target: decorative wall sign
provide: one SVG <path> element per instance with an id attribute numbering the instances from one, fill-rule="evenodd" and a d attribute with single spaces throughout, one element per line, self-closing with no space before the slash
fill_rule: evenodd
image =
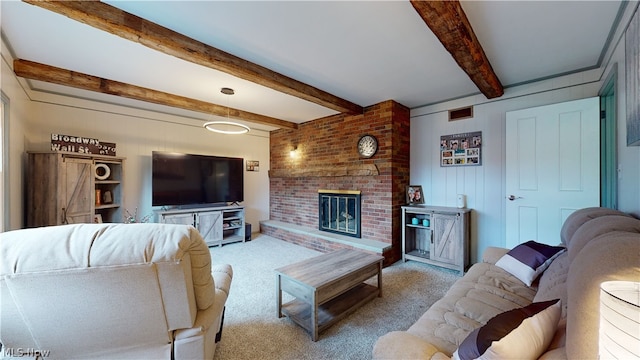
<path id="1" fill-rule="evenodd" d="M 94 154 L 99 152 L 99 140 L 97 139 L 84 137 L 56 134 L 51 134 L 51 151 L 60 151 L 81 153 L 90 154 Z"/>
<path id="2" fill-rule="evenodd" d="M 101 142 L 97 139 L 77 136 L 58 134 L 51 133 L 51 151 L 58 151 L 78 153 L 89 154 L 96 154 L 112 156 L 116 156 L 116 144 L 114 143 Z"/>
<path id="3" fill-rule="evenodd" d="M 246 160 L 246 171 L 253 171 L 258 172 L 259 170 L 259 161 L 253 160 Z"/>
<path id="4" fill-rule="evenodd" d="M 116 156 L 116 143 L 100 142 L 99 146 L 99 150 L 98 154 L 103 155 L 112 156 Z"/>
<path id="5" fill-rule="evenodd" d="M 477 166 L 482 165 L 481 156 L 482 132 L 478 131 L 479 132 L 473 132 L 450 135 L 441 136 L 440 150 L 441 155 L 440 167 L 458 166 Z"/>

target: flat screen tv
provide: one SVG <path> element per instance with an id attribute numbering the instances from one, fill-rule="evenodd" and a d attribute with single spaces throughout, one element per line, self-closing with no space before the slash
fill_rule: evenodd
<path id="1" fill-rule="evenodd" d="M 244 194 L 243 173 L 243 158 L 237 158 L 153 151 L 152 156 L 152 206 L 197 206 L 207 204 L 214 204 L 242 202 Z"/>

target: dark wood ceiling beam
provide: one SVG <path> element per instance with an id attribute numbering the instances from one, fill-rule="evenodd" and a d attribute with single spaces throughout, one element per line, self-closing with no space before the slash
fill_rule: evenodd
<path id="1" fill-rule="evenodd" d="M 363 110 L 361 106 L 256 64 L 250 62 L 144 19 L 99 1 L 57 1 L 23 0 L 24 2 L 64 15 L 75 20 L 110 33 L 141 44 L 153 49 L 202 66 L 209 67 L 304 100 L 341 112 L 352 114 L 362 114 Z"/>
<path id="2" fill-rule="evenodd" d="M 503 87 L 485 54 L 458 0 L 438 1 L 410 0 L 413 7 L 459 65 L 467 74 L 485 96 L 490 99 L 502 96 L 504 92 Z"/>
<path id="3" fill-rule="evenodd" d="M 13 64 L 14 72 L 17 76 L 96 92 L 178 108 L 241 120 L 282 128 L 297 129 L 298 125 L 292 122 L 240 110 L 198 100 L 111 80 L 21 59 L 16 59 Z"/>

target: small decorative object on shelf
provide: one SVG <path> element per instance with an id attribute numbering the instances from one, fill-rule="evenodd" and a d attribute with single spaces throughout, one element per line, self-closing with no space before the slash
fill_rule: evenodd
<path id="1" fill-rule="evenodd" d="M 111 170 L 109 166 L 103 163 L 99 163 L 94 166 L 95 176 L 96 180 L 104 180 L 108 179 L 111 174 Z"/>
<path id="2" fill-rule="evenodd" d="M 111 191 L 109 190 L 105 190 L 102 196 L 102 203 L 105 204 L 112 204 L 113 202 L 113 196 Z"/>
<path id="3" fill-rule="evenodd" d="M 458 208 L 465 208 L 466 206 L 466 195 L 462 194 L 458 194 L 456 203 Z"/>
<path id="4" fill-rule="evenodd" d="M 140 219 L 138 219 L 138 209 L 137 206 L 133 214 L 127 209 L 125 209 L 125 212 L 124 223 L 130 224 L 133 223 L 147 223 L 152 218 L 153 214 L 150 214 L 145 216 Z"/>

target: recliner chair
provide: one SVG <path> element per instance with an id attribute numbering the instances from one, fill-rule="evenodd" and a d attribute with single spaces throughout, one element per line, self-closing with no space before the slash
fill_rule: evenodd
<path id="1" fill-rule="evenodd" d="M 32 354 L 45 354 L 52 359 L 92 358 L 169 359 L 212 359 L 216 346 L 216 335 L 221 331 L 223 314 L 233 275 L 231 266 L 225 264 L 212 267 L 209 249 L 196 228 L 185 225 L 151 224 L 76 224 L 9 231 L 0 235 L 0 338 L 5 356 L 21 355 L 29 349 Z"/>

